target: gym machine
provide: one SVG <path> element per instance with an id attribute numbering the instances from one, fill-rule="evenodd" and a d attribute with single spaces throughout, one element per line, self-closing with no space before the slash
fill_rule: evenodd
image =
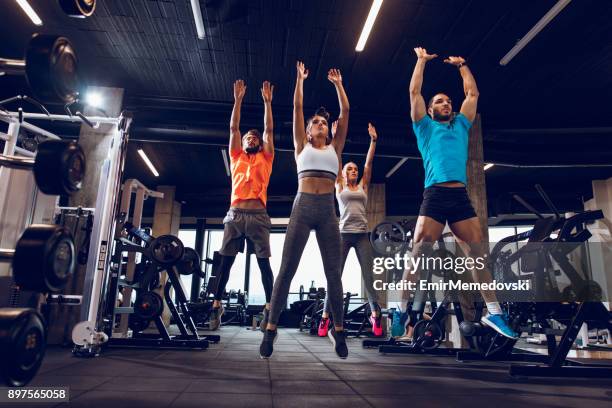
<path id="1" fill-rule="evenodd" d="M 586 269 L 581 276 L 569 261 L 568 255 L 586 242 L 592 235 L 584 225 L 604 217 L 600 210 L 583 212 L 567 218 L 561 216 L 540 186 L 536 186 L 540 194 L 554 215 L 545 218 L 523 199 L 515 195 L 517 200 L 537 215 L 538 219 L 532 230 L 503 239 L 494 248 L 491 255 L 491 261 L 497 279 L 511 282 L 517 280 L 517 274 L 530 276 L 535 290 L 528 298 L 506 303 L 512 327 L 518 332 L 540 333 L 546 336 L 548 355 L 522 352 L 518 353 L 513 349 L 516 341 L 505 338 L 478 323 L 461 325 L 460 329 L 465 336 L 472 337 L 477 346 L 475 351 L 457 353 L 457 359 L 461 361 L 486 360 L 539 363 L 535 365 L 511 364 L 510 375 L 529 376 L 583 377 L 599 378 L 612 376 L 612 369 L 610 365 L 583 363 L 566 358 L 583 324 L 612 332 L 612 315 L 602 303 L 602 289 L 589 275 Z M 562 271 L 568 279 L 570 284 L 560 291 L 556 281 Z M 553 329 L 550 324 L 554 321 L 565 325 L 565 330 Z M 526 239 L 528 243 L 513 251 L 509 248 Z M 552 268 L 551 259 L 560 267 L 558 272 Z M 512 269 L 513 264 L 518 265 L 517 272 Z M 556 336 L 561 336 L 561 340 L 557 343 Z"/>

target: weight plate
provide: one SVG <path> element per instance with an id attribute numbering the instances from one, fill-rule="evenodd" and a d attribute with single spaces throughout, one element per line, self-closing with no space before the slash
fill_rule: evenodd
<path id="1" fill-rule="evenodd" d="M 420 320 L 414 325 L 413 343 L 414 343 L 424 350 L 431 350 L 437 348 L 442 342 L 444 338 L 444 333 L 440 326 L 437 322 L 424 320 Z"/>
<path id="2" fill-rule="evenodd" d="M 154 239 L 153 240 L 149 247 L 150 254 L 152 259 L 162 265 L 172 265 L 180 261 L 184 254 L 184 247 L 180 239 L 172 235 L 163 235 Z"/>
<path id="3" fill-rule="evenodd" d="M 85 175 L 86 161 L 83 149 L 76 143 L 57 140 L 49 140 L 39 144 L 34 166 L 34 175 L 38 187 L 43 193 L 52 195 L 71 194 L 79 190 Z"/>
<path id="4" fill-rule="evenodd" d="M 151 320 L 161 315 L 163 311 L 164 306 L 163 301 L 160 295 L 154 292 L 150 291 L 138 295 L 135 302 L 134 307 L 134 315 L 142 319 Z"/>
<path id="5" fill-rule="evenodd" d="M 30 382 L 39 369 L 45 354 L 46 344 L 46 331 L 41 315 L 33 309 L 11 308 L 2 308 L 0 312 L 0 362 L 0 374 L 6 385 L 14 387 L 24 386 Z"/>
<path id="6" fill-rule="evenodd" d="M 33 224 L 24 232 L 17 243 L 12 264 L 14 279 L 17 285 L 23 289 L 39 292 L 56 292 L 62 290 L 69 278 L 74 272 L 76 262 L 75 257 L 75 249 L 72 235 L 67 228 L 55 225 L 39 224 Z"/>
<path id="7" fill-rule="evenodd" d="M 64 37 L 49 35 L 34 34 L 28 46 L 25 57 L 26 65 L 26 79 L 35 96 L 43 102 L 55 102 L 72 103 L 78 98 L 79 85 L 77 66 L 78 62 L 76 54 L 72 45 L 68 39 Z"/>
<path id="8" fill-rule="evenodd" d="M 184 248 L 184 254 L 180 261 L 176 265 L 178 270 L 181 275 L 191 275 L 195 273 L 201 276 L 201 263 L 200 258 L 198 254 L 194 249 L 190 248 Z"/>
<path id="9" fill-rule="evenodd" d="M 59 0 L 60 6 L 64 12 L 70 17 L 77 18 L 81 18 L 90 17 L 94 13 L 96 6 L 96 0 Z"/>
<path id="10" fill-rule="evenodd" d="M 388 256 L 402 252 L 406 248 L 407 242 L 405 231 L 398 223 L 392 222 L 382 222 L 375 227 L 370 236 L 371 243 L 375 251 L 379 254 Z"/>
<path id="11" fill-rule="evenodd" d="M 129 316 L 128 323 L 128 327 L 135 333 L 139 333 L 145 330 L 149 325 L 151 321 L 147 319 L 144 319 L 136 315 L 132 314 L 130 315 Z"/>

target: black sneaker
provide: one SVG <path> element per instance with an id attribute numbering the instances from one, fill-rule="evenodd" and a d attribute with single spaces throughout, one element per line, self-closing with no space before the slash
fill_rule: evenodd
<path id="1" fill-rule="evenodd" d="M 335 328 L 331 328 L 328 332 L 328 336 L 334 346 L 334 350 L 339 357 L 343 359 L 347 358 L 348 354 L 348 349 L 346 343 L 346 335 L 344 330 L 336 332 Z"/>
<path id="2" fill-rule="evenodd" d="M 213 331 L 218 329 L 221 325 L 221 318 L 224 313 L 224 309 L 222 305 L 218 308 L 213 308 L 210 316 L 209 323 L 209 330 Z"/>
<path id="3" fill-rule="evenodd" d="M 268 358 L 272 355 L 274 342 L 276 341 L 277 335 L 277 330 L 265 330 L 264 335 L 262 342 L 260 346 L 260 357 L 264 359 Z"/>
<path id="4" fill-rule="evenodd" d="M 266 308 L 264 306 L 263 313 L 263 317 L 259 327 L 261 331 L 265 333 L 267 326 L 269 318 L 269 313 L 270 311 Z"/>

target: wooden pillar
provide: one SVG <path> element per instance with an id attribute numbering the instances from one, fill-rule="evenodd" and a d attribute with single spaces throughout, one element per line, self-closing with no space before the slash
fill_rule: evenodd
<path id="1" fill-rule="evenodd" d="M 175 201 L 175 193 L 176 187 L 172 186 L 159 186 L 155 189 L 164 194 L 163 199 L 157 199 L 155 203 L 152 235 L 156 237 L 167 234 L 178 236 L 180 224 L 181 204 Z M 170 319 L 171 313 L 164 299 L 164 310 L 162 317 L 166 326 L 170 324 Z M 164 298 L 163 288 L 168 278 L 165 272 L 160 275 L 160 282 L 161 288 L 157 290 L 158 294 Z"/>
<path id="2" fill-rule="evenodd" d="M 469 132 L 467 172 L 467 188 L 469 197 L 479 219 L 484 243 L 488 246 L 488 219 L 486 185 L 484 166 L 483 143 L 481 118 L 478 113 Z M 465 320 L 473 320 L 475 317 L 475 311 L 474 304 L 475 296 L 465 291 L 461 291 L 459 296 Z M 453 327 L 453 331 L 452 339 L 460 342 L 464 346 L 464 339 L 459 333 L 457 328 Z M 467 273 L 464 278 L 470 278 Z M 457 323 L 453 319 L 453 324 Z"/>
<path id="3" fill-rule="evenodd" d="M 480 221 L 483 239 L 483 242 L 488 242 L 488 216 L 487 203 L 486 184 L 484 168 L 482 127 L 479 113 L 475 119 L 471 128 L 469 138 L 467 172 L 468 192 L 473 206 Z"/>

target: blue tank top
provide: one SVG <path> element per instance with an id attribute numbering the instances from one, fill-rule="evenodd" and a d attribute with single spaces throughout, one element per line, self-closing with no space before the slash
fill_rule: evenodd
<path id="1" fill-rule="evenodd" d="M 422 156 L 425 173 L 425 188 L 438 183 L 457 181 L 467 185 L 467 177 L 466 170 L 468 151 L 468 142 L 469 130 L 473 124 L 460 112 L 449 124 L 439 123 L 427 115 L 417 122 L 413 122 L 413 129 L 416 135 L 418 148 Z"/>

